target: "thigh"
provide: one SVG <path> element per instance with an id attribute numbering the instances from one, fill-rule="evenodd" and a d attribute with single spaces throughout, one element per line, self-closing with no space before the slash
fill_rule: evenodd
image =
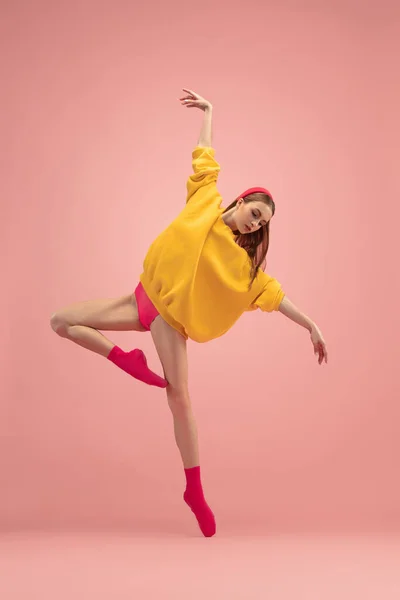
<path id="1" fill-rule="evenodd" d="M 68 326 L 81 325 L 100 330 L 125 331 L 145 331 L 139 320 L 136 299 L 134 293 L 117 298 L 92 300 L 75 303 L 65 307 L 55 313 L 54 318 L 56 321 L 61 322 Z"/>
<path id="2" fill-rule="evenodd" d="M 159 315 L 153 322 L 150 329 L 156 349 L 163 367 L 165 377 L 169 384 L 167 388 L 167 393 L 174 391 L 182 396 L 188 396 L 188 372 L 187 343 L 185 338 L 176 330 L 172 327 Z"/>

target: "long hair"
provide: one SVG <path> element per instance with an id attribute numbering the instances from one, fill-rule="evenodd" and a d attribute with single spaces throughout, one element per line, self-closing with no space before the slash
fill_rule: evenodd
<path id="1" fill-rule="evenodd" d="M 269 248 L 270 232 L 270 221 L 267 224 L 262 226 L 257 230 L 251 233 L 246 234 L 242 234 L 238 231 L 234 231 L 236 244 L 245 249 L 251 260 L 252 266 L 250 275 L 251 279 L 249 286 L 250 289 L 256 277 L 260 266 L 264 271 L 266 264 L 266 256 Z M 275 204 L 271 196 L 267 194 L 258 192 L 247 195 L 243 200 L 246 203 L 257 201 L 261 201 L 271 208 L 273 216 L 275 212 Z M 239 199 L 237 197 L 224 211 L 224 213 L 236 206 Z"/>

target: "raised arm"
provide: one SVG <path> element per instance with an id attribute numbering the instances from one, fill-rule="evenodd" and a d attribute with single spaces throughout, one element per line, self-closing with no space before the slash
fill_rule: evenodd
<path id="1" fill-rule="evenodd" d="M 220 166 L 215 159 L 215 151 L 212 145 L 212 106 L 210 102 L 206 100 L 198 94 L 190 90 L 184 89 L 186 96 L 180 98 L 181 104 L 190 108 L 194 107 L 204 111 L 204 118 L 197 146 L 192 153 L 192 162 L 193 174 L 188 178 L 187 185 L 187 193 L 186 202 L 195 200 L 197 206 L 204 204 L 209 205 L 210 202 L 215 202 L 219 205 L 222 199 L 220 196 L 216 187 Z"/>
<path id="2" fill-rule="evenodd" d="M 182 89 L 187 95 L 180 99 L 181 104 L 189 108 L 198 108 L 204 111 L 204 116 L 201 130 L 197 145 L 200 147 L 212 147 L 212 114 L 213 108 L 211 103 L 193 91 L 186 89 Z"/>
<path id="3" fill-rule="evenodd" d="M 318 361 L 320 365 L 324 360 L 327 363 L 328 356 L 327 351 L 326 344 L 321 332 L 317 326 L 308 316 L 303 313 L 285 296 L 281 302 L 278 310 L 285 316 L 299 325 L 305 328 L 310 332 L 312 341 L 314 348 L 314 352 L 318 357 Z"/>

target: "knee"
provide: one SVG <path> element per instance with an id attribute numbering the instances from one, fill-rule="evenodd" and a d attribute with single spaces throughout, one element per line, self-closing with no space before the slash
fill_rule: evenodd
<path id="1" fill-rule="evenodd" d="M 168 403 L 173 414 L 182 414 L 187 412 L 191 410 L 191 404 L 188 390 L 186 385 L 173 385 L 169 384 L 166 390 L 167 390 Z"/>
<path id="2" fill-rule="evenodd" d="M 50 319 L 50 325 L 54 332 L 63 337 L 66 337 L 68 332 L 68 325 L 61 313 L 57 312 L 56 312 L 54 313 L 53 313 Z"/>

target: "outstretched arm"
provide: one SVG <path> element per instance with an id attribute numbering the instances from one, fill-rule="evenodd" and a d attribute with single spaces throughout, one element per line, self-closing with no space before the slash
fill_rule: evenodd
<path id="1" fill-rule="evenodd" d="M 187 94 L 182 98 L 180 98 L 181 104 L 189 108 L 195 107 L 204 111 L 204 118 L 198 142 L 198 147 L 212 147 L 212 104 L 198 94 L 188 89 L 182 89 Z"/>
<path id="2" fill-rule="evenodd" d="M 327 362 L 328 357 L 326 344 L 321 332 L 317 326 L 308 316 L 303 313 L 285 296 L 282 301 L 279 307 L 279 312 L 294 322 L 305 328 L 310 332 L 312 341 L 314 348 L 314 352 L 318 357 L 319 364 L 322 364 L 323 361 Z"/>

